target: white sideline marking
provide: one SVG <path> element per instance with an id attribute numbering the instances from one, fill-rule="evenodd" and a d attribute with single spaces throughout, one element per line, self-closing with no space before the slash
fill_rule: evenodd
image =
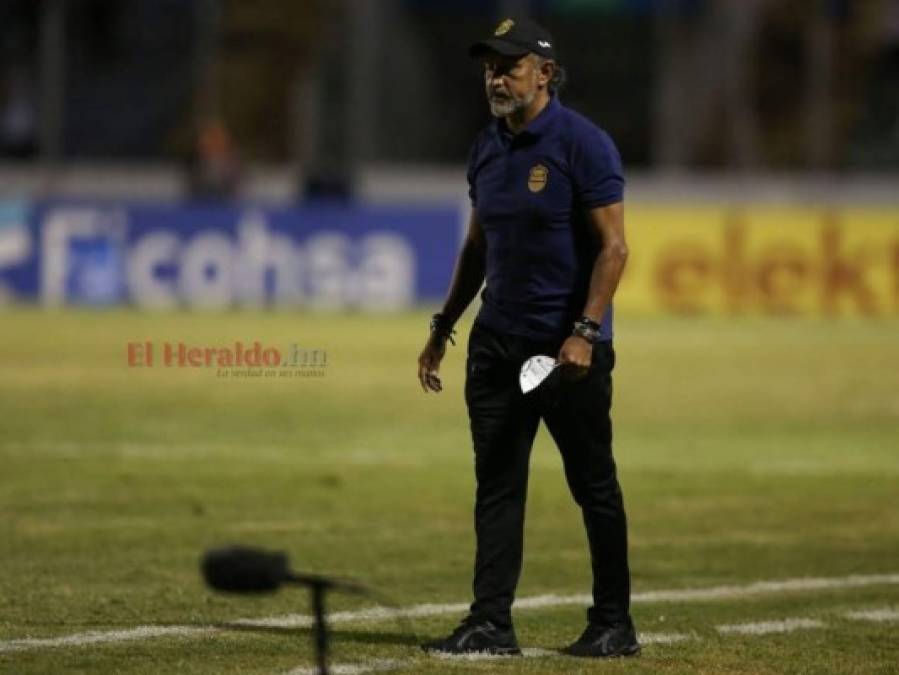
<path id="1" fill-rule="evenodd" d="M 653 644 L 672 644 L 688 640 L 693 636 L 677 633 L 638 633 L 638 642 L 643 646 Z"/>
<path id="2" fill-rule="evenodd" d="M 887 608 L 878 609 L 853 611 L 845 614 L 846 618 L 865 621 L 884 622 L 899 621 L 899 609 Z"/>
<path id="3" fill-rule="evenodd" d="M 428 655 L 429 656 L 449 661 L 466 661 L 497 660 L 502 661 L 507 660 L 511 661 L 519 657 L 507 655 L 499 655 L 486 653 L 452 654 L 435 652 Z M 559 652 L 540 648 L 521 648 L 521 657 L 528 658 L 535 658 L 551 656 L 558 656 Z"/>
<path id="4" fill-rule="evenodd" d="M 762 581 L 744 585 L 721 586 L 698 589 L 652 591 L 634 594 L 631 602 L 665 602 L 715 600 L 750 597 L 789 591 L 808 591 L 850 588 L 877 585 L 899 585 L 899 574 L 875 574 L 873 575 L 851 575 L 843 577 L 812 577 L 788 579 L 779 581 Z"/>
<path id="5" fill-rule="evenodd" d="M 359 664 L 333 664 L 329 665 L 329 671 L 334 675 L 360 675 L 371 672 L 383 672 L 397 669 L 408 664 L 398 660 L 390 659 L 374 659 L 365 663 Z M 317 667 L 309 667 L 301 666 L 287 672 L 286 675 L 318 675 L 319 671 Z"/>
<path id="6" fill-rule="evenodd" d="M 179 637 L 191 637 L 216 631 L 215 627 L 173 626 L 139 626 L 131 629 L 112 631 L 93 631 L 52 638 L 26 638 L 0 642 L 0 653 L 5 652 L 21 651 L 45 647 L 49 648 L 71 646 L 81 646 L 111 642 L 120 642 L 170 636 Z"/>
<path id="7" fill-rule="evenodd" d="M 633 594 L 631 602 L 637 603 L 708 601 L 749 597 L 791 591 L 806 591 L 836 589 L 880 585 L 899 585 L 899 574 L 879 574 L 823 578 L 798 578 L 775 581 L 756 582 L 746 585 L 732 585 L 702 588 L 651 591 Z M 337 612 L 329 615 L 329 621 L 335 623 L 376 621 L 400 618 L 417 618 L 450 614 L 460 614 L 468 611 L 469 603 L 432 604 L 428 603 L 401 609 L 373 608 L 356 611 Z M 548 594 L 515 600 L 514 608 L 518 610 L 572 605 L 587 606 L 593 601 L 589 594 L 565 595 Z M 308 615 L 291 614 L 260 619 L 241 619 L 234 622 L 239 625 L 287 628 L 312 626 L 313 618 Z"/>
<path id="8" fill-rule="evenodd" d="M 374 607 L 362 610 L 334 612 L 328 615 L 328 622 L 332 624 L 354 622 L 371 622 L 401 618 L 417 618 L 466 612 L 469 608 L 469 603 L 432 604 L 427 603 L 400 609 Z M 242 626 L 289 628 L 300 627 L 308 627 L 314 625 L 314 618 L 308 615 L 292 614 L 258 619 L 239 619 L 231 623 Z"/>
<path id="9" fill-rule="evenodd" d="M 633 594 L 632 603 L 707 601 L 748 597 L 788 591 L 808 591 L 899 584 L 899 573 L 821 578 L 799 578 L 696 589 L 659 590 Z M 50 638 L 26 638 L 0 641 L 0 653 L 45 648 L 77 646 L 170 636 L 191 637 L 226 629 L 219 626 L 176 626 L 140 626 L 124 630 L 88 632 Z M 447 604 L 423 604 L 401 609 L 370 608 L 357 611 L 337 612 L 329 615 L 329 623 L 336 624 L 355 622 L 377 622 L 401 617 L 412 618 L 462 613 L 468 610 L 468 603 L 451 603 Z M 515 609 L 528 609 L 570 605 L 588 605 L 592 599 L 585 595 L 544 595 L 521 599 L 515 603 Z M 305 627 L 313 624 L 312 616 L 292 614 L 258 619 L 242 619 L 232 622 L 236 625 L 267 627 Z"/>
<path id="10" fill-rule="evenodd" d="M 757 635 L 792 632 L 797 630 L 822 628 L 826 625 L 819 620 L 803 618 L 790 618 L 776 621 L 758 622 L 724 625 L 720 625 L 716 627 L 719 633 L 726 634 Z"/>

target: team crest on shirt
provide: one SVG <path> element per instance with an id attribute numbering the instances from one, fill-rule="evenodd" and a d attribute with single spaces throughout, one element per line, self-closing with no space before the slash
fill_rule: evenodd
<path id="1" fill-rule="evenodd" d="M 539 164 L 531 168 L 528 179 L 528 187 L 531 192 L 536 193 L 540 192 L 545 188 L 548 181 L 548 177 L 549 169 L 543 165 Z"/>
<path id="2" fill-rule="evenodd" d="M 514 20 L 509 18 L 502 21 L 497 27 L 494 34 L 497 38 L 509 32 L 515 24 Z"/>

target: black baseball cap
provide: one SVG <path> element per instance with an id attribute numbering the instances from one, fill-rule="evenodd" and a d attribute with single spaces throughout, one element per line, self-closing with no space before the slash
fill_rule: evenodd
<path id="1" fill-rule="evenodd" d="M 478 58 L 490 52 L 494 52 L 507 56 L 523 56 L 529 53 L 534 53 L 546 58 L 556 59 L 554 41 L 549 31 L 534 21 L 526 18 L 505 18 L 496 27 L 491 38 L 473 44 L 469 49 L 469 55 L 473 58 Z"/>

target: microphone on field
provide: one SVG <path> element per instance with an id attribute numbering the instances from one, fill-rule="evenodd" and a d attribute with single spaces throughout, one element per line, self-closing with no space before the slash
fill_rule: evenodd
<path id="1" fill-rule="evenodd" d="M 317 664 L 320 675 L 328 675 L 327 657 L 329 645 L 329 639 L 325 607 L 325 595 L 327 591 L 334 590 L 363 595 L 371 595 L 370 591 L 360 585 L 314 574 L 302 574 L 291 571 L 286 553 L 268 551 L 235 545 L 206 551 L 201 560 L 201 571 L 207 585 L 218 591 L 242 594 L 274 592 L 286 584 L 304 586 L 310 589 L 315 622 L 314 627 Z"/>
<path id="2" fill-rule="evenodd" d="M 319 575 L 299 573 L 290 570 L 288 558 L 285 552 L 269 551 L 236 545 L 209 550 L 203 556 L 201 563 L 202 574 L 208 586 L 219 591 L 242 594 L 274 592 L 286 584 L 341 591 L 356 594 L 365 594 L 367 589 L 357 584 Z"/>

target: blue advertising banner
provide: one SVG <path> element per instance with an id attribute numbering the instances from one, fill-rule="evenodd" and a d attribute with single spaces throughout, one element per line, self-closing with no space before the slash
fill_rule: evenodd
<path id="1" fill-rule="evenodd" d="M 34 296 L 36 287 L 34 263 L 35 259 L 34 246 L 34 237 L 29 227 L 29 206 L 23 202 L 0 202 L 0 305 L 24 295 Z"/>
<path id="2" fill-rule="evenodd" d="M 441 299 L 447 288 L 459 242 L 460 209 L 449 207 L 373 207 L 307 206 L 288 208 L 188 205 L 65 203 L 52 202 L 30 206 L 22 203 L 0 203 L 0 300 L 34 300 L 50 305 L 108 305 L 128 303 L 141 307 L 163 308 L 186 307 L 211 308 L 284 305 L 369 310 L 403 309 L 417 302 Z"/>

